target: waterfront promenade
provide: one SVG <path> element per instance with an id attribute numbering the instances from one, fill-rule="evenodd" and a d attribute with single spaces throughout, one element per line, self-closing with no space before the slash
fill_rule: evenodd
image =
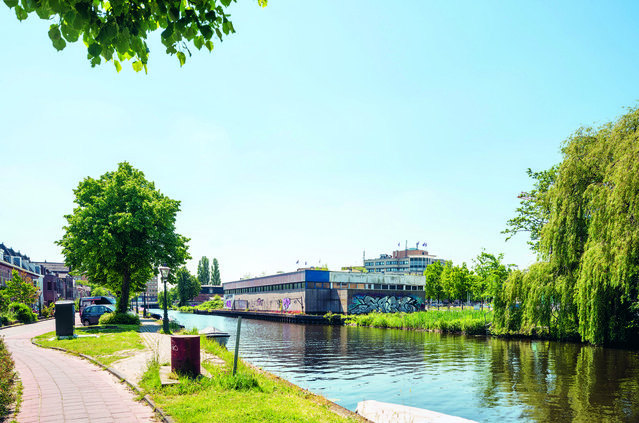
<path id="1" fill-rule="evenodd" d="M 55 330 L 55 320 L 49 320 L 33 324 L 14 327 L 0 330 L 0 336 L 4 336 L 7 347 L 11 353 L 23 385 L 22 403 L 19 414 L 13 417 L 20 423 L 45 422 L 103 423 L 154 422 L 158 421 L 152 409 L 143 402 L 136 401 L 134 392 L 123 382 L 108 372 L 88 361 L 59 351 L 38 347 L 32 344 L 30 339 L 38 335 Z"/>

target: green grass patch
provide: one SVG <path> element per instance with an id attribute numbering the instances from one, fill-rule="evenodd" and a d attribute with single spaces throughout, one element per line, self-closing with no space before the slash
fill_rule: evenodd
<path id="1" fill-rule="evenodd" d="M 115 327 L 102 327 L 76 328 L 75 333 L 79 337 L 71 339 L 56 339 L 55 332 L 51 332 L 35 337 L 36 342 L 42 346 L 63 348 L 70 351 L 91 356 L 101 363 L 107 366 L 118 360 L 129 356 L 133 354 L 138 350 L 144 349 L 144 345 L 138 332 L 138 327 L 134 325 L 122 325 Z M 97 337 L 91 336 L 84 335 L 97 335 Z"/>
<path id="2" fill-rule="evenodd" d="M 356 315 L 348 316 L 345 323 L 360 326 L 365 326 L 385 328 L 395 328 L 440 331 L 446 333 L 462 332 L 468 334 L 486 334 L 486 325 L 492 322 L 492 312 L 485 312 L 471 309 L 469 310 L 433 310 L 411 313 L 372 313 L 364 315 Z"/>
<path id="3" fill-rule="evenodd" d="M 190 379 L 181 376 L 178 384 L 161 387 L 159 376 L 159 365 L 153 362 L 143 377 L 141 384 L 156 404 L 179 423 L 220 422 L 228 423 L 239 422 L 333 422 L 356 421 L 355 418 L 345 418 L 332 412 L 328 401 L 265 372 L 253 368 L 240 361 L 236 375 L 232 375 L 233 354 L 213 341 L 201 336 L 201 347 L 224 360 L 224 365 L 211 365 L 204 363 L 205 368 L 210 372 L 211 378 Z"/>

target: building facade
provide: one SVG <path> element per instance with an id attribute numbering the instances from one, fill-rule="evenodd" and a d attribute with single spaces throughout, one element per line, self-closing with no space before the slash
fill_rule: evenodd
<path id="1" fill-rule="evenodd" d="M 433 255 L 430 255 L 427 251 L 416 248 L 409 249 L 399 250 L 394 251 L 392 255 L 386 254 L 381 254 L 378 258 L 370 259 L 364 259 L 364 266 L 369 273 L 393 273 L 416 274 L 422 275 L 427 266 L 436 262 L 440 262 L 443 266 L 446 260 L 437 258 Z"/>
<path id="2" fill-rule="evenodd" d="M 43 300 L 44 305 L 48 305 L 59 300 L 75 300 L 77 293 L 74 279 L 70 274 L 70 268 L 63 263 L 59 262 L 45 262 L 35 262 L 43 271 L 43 284 L 42 288 Z"/>
<path id="3" fill-rule="evenodd" d="M 324 314 L 328 312 L 343 314 L 361 314 L 373 312 L 412 312 L 424 309 L 424 277 L 404 274 L 381 274 L 358 273 L 318 270 L 302 270 L 294 272 L 224 283 L 225 301 L 225 308 L 237 310 L 315 314 Z"/>

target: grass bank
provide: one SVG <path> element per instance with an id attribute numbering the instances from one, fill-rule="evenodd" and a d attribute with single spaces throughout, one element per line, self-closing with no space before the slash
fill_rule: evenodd
<path id="1" fill-rule="evenodd" d="M 223 422 L 228 423 L 243 422 L 339 422 L 358 421 L 356 417 L 336 414 L 333 410 L 334 405 L 322 397 L 313 394 L 272 375 L 240 362 L 235 376 L 232 375 L 233 354 L 214 342 L 201 337 L 201 348 L 223 359 L 224 365 L 202 364 L 210 372 L 211 378 L 190 379 L 186 377 L 179 377 L 179 384 L 161 387 L 159 373 L 159 363 L 152 364 L 144 375 L 141 385 L 157 405 L 178 422 L 182 423 L 211 422 Z"/>
<path id="2" fill-rule="evenodd" d="M 151 362 L 140 384 L 144 394 L 148 395 L 157 405 L 177 423 L 202 422 L 222 422 L 226 423 L 243 422 L 352 422 L 360 420 L 320 396 L 315 395 L 277 377 L 239 361 L 237 374 L 232 376 L 233 354 L 224 348 L 202 336 L 201 348 L 223 359 L 224 365 L 202 364 L 211 373 L 211 378 L 199 378 L 194 380 L 186 377 L 178 377 L 179 384 L 161 387 L 159 372 L 160 365 L 171 364 Z M 116 328 L 76 329 L 77 335 L 99 334 L 100 338 L 80 337 L 69 340 L 56 340 L 54 331 L 37 337 L 35 341 L 42 345 L 62 348 L 91 356 L 101 363 L 107 365 L 130 354 L 133 349 L 142 349 L 142 342 L 136 326 L 120 326 Z"/>
<path id="3" fill-rule="evenodd" d="M 372 313 L 364 315 L 351 315 L 346 318 L 346 323 L 358 326 L 365 326 L 385 328 L 394 328 L 439 331 L 447 333 L 485 334 L 487 325 L 492 322 L 492 312 L 487 312 L 476 310 L 445 310 L 433 310 L 411 313 Z"/>
<path id="4" fill-rule="evenodd" d="M 93 327 L 76 328 L 75 333 L 79 337 L 71 339 L 64 339 L 56 340 L 54 331 L 35 337 L 36 342 L 42 346 L 63 348 L 67 350 L 90 356 L 99 362 L 107 366 L 116 361 L 130 356 L 143 349 L 144 346 L 138 332 L 138 326 L 132 325 L 119 325 L 106 327 L 97 326 Z"/>

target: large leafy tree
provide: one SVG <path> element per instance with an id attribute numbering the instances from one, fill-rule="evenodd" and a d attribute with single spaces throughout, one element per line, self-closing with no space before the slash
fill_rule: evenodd
<path id="1" fill-rule="evenodd" d="M 17 302 L 31 306 L 34 302 L 35 303 L 39 295 L 39 291 L 34 285 L 31 278 L 27 277 L 26 275 L 22 276 L 17 270 L 13 269 L 12 272 L 12 279 L 6 281 L 6 288 L 0 291 L 0 295 L 5 297 L 7 302 Z"/>
<path id="2" fill-rule="evenodd" d="M 122 313 L 127 311 L 130 293 L 142 291 L 157 269 L 163 263 L 172 268 L 177 268 L 190 258 L 187 243 L 189 239 L 175 232 L 176 215 L 180 208 L 180 202 L 169 198 L 156 189 L 154 183 L 146 180 L 142 172 L 123 161 L 116 171 L 104 173 L 99 179 L 85 178 L 74 191 L 76 207 L 72 214 L 65 216 L 68 223 L 63 238 L 56 243 L 62 247 L 66 264 L 76 271 L 87 275 L 90 281 L 109 289 L 117 295 L 117 310 Z"/>
<path id="3" fill-rule="evenodd" d="M 483 251 L 473 260 L 474 264 L 473 270 L 477 276 L 473 290 L 474 295 L 478 297 L 492 299 L 501 291 L 503 284 L 507 279 L 512 270 L 510 266 L 505 266 L 502 262 L 504 256 L 503 253 L 496 255 Z"/>
<path id="4" fill-rule="evenodd" d="M 605 344 L 636 341 L 639 330 L 639 109 L 635 108 L 617 120 L 596 128 L 581 128 L 568 138 L 562 147 L 563 159 L 545 196 L 548 208 L 548 219 L 541 229 L 539 251 L 543 262 L 537 263 L 524 272 L 514 272 L 505 284 L 495 304 L 496 315 L 494 321 L 497 329 L 529 333 L 540 330 L 548 331 L 558 337 L 577 335 L 583 340 L 595 344 Z"/>
<path id="5" fill-rule="evenodd" d="M 92 66 L 98 65 L 103 61 L 113 61 L 117 70 L 121 69 L 121 61 L 132 60 L 133 69 L 139 71 L 147 67 L 149 49 L 146 40 L 148 34 L 158 29 L 162 29 L 160 37 L 168 54 L 176 55 L 182 66 L 186 61 L 186 56 L 191 55 L 189 44 L 200 50 L 203 46 L 211 52 L 215 38 L 221 42 L 224 36 L 235 32 L 227 9 L 234 0 L 31 0 L 4 0 L 5 5 L 14 10 L 17 17 L 21 21 L 27 19 L 30 14 L 35 13 L 38 17 L 51 21 L 48 35 L 57 51 L 64 49 L 68 42 L 77 42 L 80 38 L 87 47 L 88 57 Z M 258 4 L 263 7 L 267 5 L 267 0 L 257 0 Z"/>
<path id="6" fill-rule="evenodd" d="M 197 277 L 201 285 L 208 285 L 210 281 L 210 275 L 211 275 L 209 258 L 203 256 L 198 263 L 197 273 Z"/>
<path id="7" fill-rule="evenodd" d="M 215 258 L 213 258 L 211 284 L 215 286 L 220 286 L 221 284 L 221 279 L 218 260 Z"/>

